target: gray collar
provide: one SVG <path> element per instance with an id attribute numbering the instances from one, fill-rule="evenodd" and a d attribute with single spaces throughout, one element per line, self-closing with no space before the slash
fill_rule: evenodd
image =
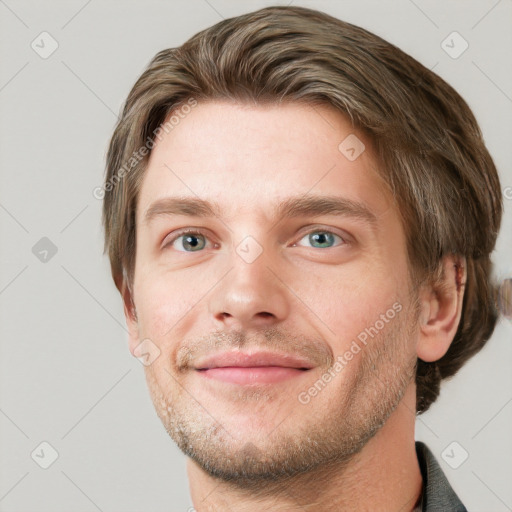
<path id="1" fill-rule="evenodd" d="M 420 440 L 415 442 L 417 456 L 423 480 L 423 490 L 420 508 L 421 512 L 468 512 L 451 486 L 433 454 L 427 446 Z"/>

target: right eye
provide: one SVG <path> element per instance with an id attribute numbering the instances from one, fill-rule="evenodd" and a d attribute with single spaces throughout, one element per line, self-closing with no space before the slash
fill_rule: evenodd
<path id="1" fill-rule="evenodd" d="M 201 232 L 195 229 L 188 228 L 174 233 L 171 239 L 164 242 L 163 249 L 168 249 L 172 247 L 180 252 L 199 252 L 206 246 L 208 238 Z"/>

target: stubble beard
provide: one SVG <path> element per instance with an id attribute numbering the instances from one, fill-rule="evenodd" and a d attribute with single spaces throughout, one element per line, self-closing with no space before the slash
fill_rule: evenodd
<path id="1" fill-rule="evenodd" d="M 296 400 L 295 410 L 265 438 L 235 438 L 210 411 L 215 411 L 215 404 L 201 404 L 166 370 L 166 381 L 171 389 L 163 390 L 155 373 L 151 367 L 146 368 L 146 380 L 155 409 L 169 435 L 183 453 L 189 457 L 205 472 L 213 478 L 239 486 L 247 490 L 277 485 L 300 475 L 326 471 L 333 466 L 343 470 L 353 458 L 379 430 L 397 407 L 415 375 L 417 357 L 411 354 L 410 346 L 415 320 L 403 311 L 360 350 L 360 361 L 352 360 L 320 393 L 331 393 L 328 411 L 315 408 L 315 398 L 305 405 L 299 403 L 296 395 L 290 395 L 290 400 Z M 273 395 L 256 389 L 248 393 L 243 391 L 236 397 L 241 406 L 249 402 L 272 405 Z M 322 374 L 315 374 L 312 385 Z"/>

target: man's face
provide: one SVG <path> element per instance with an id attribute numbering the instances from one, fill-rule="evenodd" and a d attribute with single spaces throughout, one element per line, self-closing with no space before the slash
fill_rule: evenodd
<path id="1" fill-rule="evenodd" d="M 291 104 L 283 106 L 252 106 L 213 102 L 199 104 L 155 145 L 142 184 L 137 207 L 136 263 L 132 295 L 138 320 L 131 319 L 130 350 L 137 355 L 137 344 L 148 338 L 161 353 L 145 370 L 151 397 L 166 430 L 182 450 L 207 472 L 222 478 L 272 479 L 314 468 L 324 463 L 348 461 L 379 430 L 413 382 L 417 335 L 407 264 L 405 235 L 396 208 L 377 174 L 369 142 L 340 114 L 326 107 Z M 324 197 L 343 201 L 339 211 L 300 210 L 293 215 L 277 215 L 286 202 Z M 189 208 L 178 212 L 162 202 L 176 197 L 208 201 L 220 208 L 217 216 L 202 216 Z M 221 358 L 241 352 L 249 355 L 265 353 L 266 357 L 233 361 Z M 356 134 L 367 148 L 356 158 L 362 148 L 352 134 Z M 240 363 L 254 368 L 235 368 Z M 194 233 L 182 234 L 185 227 Z"/>

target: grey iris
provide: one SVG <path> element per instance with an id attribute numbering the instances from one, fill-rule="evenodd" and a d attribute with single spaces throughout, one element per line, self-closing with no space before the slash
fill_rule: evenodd
<path id="1" fill-rule="evenodd" d="M 187 235 L 183 235 L 183 247 L 188 251 L 187 246 L 188 244 L 190 249 L 191 247 L 191 251 L 196 251 L 201 249 L 205 246 L 204 240 L 201 242 L 197 243 L 197 240 L 201 240 L 202 236 L 198 235 L 189 234 Z"/>
<path id="2" fill-rule="evenodd" d="M 316 233 L 311 233 L 309 236 L 309 240 L 311 244 L 315 243 L 319 243 L 321 247 L 325 247 L 326 245 L 324 244 L 334 243 L 334 236 L 332 233 L 318 232 L 314 232 Z"/>

